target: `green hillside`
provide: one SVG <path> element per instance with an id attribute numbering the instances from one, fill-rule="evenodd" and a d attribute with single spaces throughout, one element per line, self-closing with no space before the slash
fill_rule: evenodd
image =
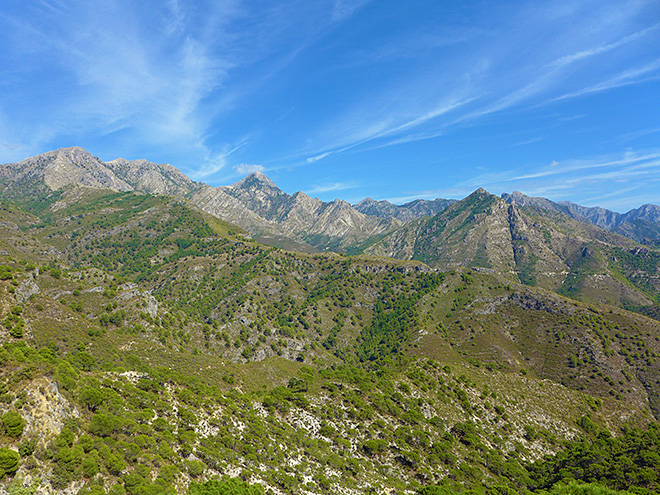
<path id="1" fill-rule="evenodd" d="M 89 189 L 69 189 L 40 207 L 3 203 L 0 213 L 0 308 L 1 414 L 0 483 L 15 493 L 30 493 L 30 487 L 68 493 L 398 493 L 541 493 L 562 493 L 558 484 L 578 480 L 597 484 L 583 490 L 656 490 L 658 470 L 651 441 L 660 407 L 657 358 L 660 351 L 660 322 L 613 306 L 584 304 L 487 270 L 464 267 L 438 271 L 421 262 L 362 256 L 291 253 L 249 241 L 240 229 L 201 212 L 183 199 Z M 648 467 L 647 477 L 618 476 L 623 468 L 612 461 L 594 473 L 573 468 L 589 441 L 601 437 L 627 445 L 610 451 L 624 453 L 632 464 Z M 640 260 L 619 255 L 621 274 Z"/>

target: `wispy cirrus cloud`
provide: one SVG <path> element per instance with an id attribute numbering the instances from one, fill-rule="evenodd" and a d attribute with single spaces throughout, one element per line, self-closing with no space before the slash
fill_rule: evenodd
<path id="1" fill-rule="evenodd" d="M 398 97 L 390 98 L 387 91 L 361 98 L 350 111 L 337 117 L 315 141 L 327 145 L 309 150 L 307 163 L 314 163 L 330 156 L 348 151 L 369 150 L 430 139 L 446 135 L 457 128 L 478 123 L 512 109 L 523 110 L 582 96 L 645 82 L 660 75 L 657 59 L 635 68 L 634 62 L 641 50 L 660 40 L 660 23 L 642 25 L 637 17 L 650 3 L 642 1 L 615 5 L 608 2 L 597 2 L 598 6 L 574 6 L 562 10 L 560 4 L 544 10 L 526 5 L 518 11 L 500 12 L 494 6 L 488 14 L 494 20 L 479 27 L 466 27 L 462 36 L 458 30 L 452 30 L 453 38 L 461 40 L 461 50 L 444 54 L 438 46 L 435 66 L 426 66 L 418 73 L 411 69 L 407 78 L 398 82 Z M 448 111 L 429 112 L 425 109 L 438 92 L 457 95 L 461 105 L 451 106 Z M 599 16 L 584 17 L 584 9 L 600 8 Z M 378 108 L 388 108 L 388 121 L 384 123 Z M 378 51 L 370 55 L 370 61 L 378 61 Z M 624 68 L 618 74 L 612 75 L 611 68 Z M 381 57 L 387 58 L 391 49 L 386 47 Z M 448 66 L 452 71 L 452 78 L 445 77 Z M 509 30 L 510 25 L 516 25 L 517 29 Z M 544 44 L 537 43 L 541 35 Z"/>
<path id="2" fill-rule="evenodd" d="M 46 0 L 25 5 L 15 0 L 8 0 L 10 5 L 0 16 L 0 42 L 5 48 L 0 56 L 0 72 L 4 95 L 0 96 L 0 112 L 14 122 L 14 140 L 22 149 L 58 146 L 64 139 L 102 143 L 102 151 L 126 155 L 155 149 L 157 155 L 167 155 L 187 172 L 198 177 L 208 176 L 222 169 L 236 136 L 217 137 L 222 121 L 234 116 L 237 106 L 295 60 L 302 50 L 334 25 L 348 20 L 366 2 L 325 0 L 315 5 L 301 5 L 293 0 L 260 7 L 250 0 L 172 0 L 137 3 L 126 0 L 110 0 L 94 4 L 80 0 L 65 2 Z M 252 123 L 238 131 L 243 134 L 258 132 L 258 124 Z M 0 146 L 0 160 L 12 156 L 7 147 Z M 49 131 L 36 133 L 37 120 Z"/>
<path id="3" fill-rule="evenodd" d="M 358 187 L 357 183 L 353 182 L 325 182 L 325 183 L 313 185 L 308 191 L 310 194 L 325 193 L 329 192 L 346 190 L 351 189 Z"/>
<path id="4" fill-rule="evenodd" d="M 392 202 L 402 203 L 417 198 L 427 199 L 444 198 L 464 198 L 479 187 L 483 187 L 493 194 L 518 191 L 531 196 L 542 196 L 559 202 L 570 197 L 575 202 L 589 206 L 603 206 L 619 211 L 625 211 L 640 205 L 640 191 L 648 191 L 649 183 L 660 182 L 660 149 L 650 149 L 624 152 L 587 158 L 558 160 L 522 173 L 520 169 L 515 169 L 477 175 L 448 188 L 415 191 L 402 196 L 390 198 Z M 653 203 L 660 203 L 660 196 L 644 193 Z M 612 183 L 617 186 L 612 190 Z"/>
<path id="5" fill-rule="evenodd" d="M 594 93 L 597 93 L 621 87 L 660 79 L 660 58 L 642 66 L 626 70 L 606 80 L 570 93 L 564 94 L 552 100 L 557 101 L 583 96 Z"/>
<path id="6" fill-rule="evenodd" d="M 353 15 L 355 11 L 359 9 L 370 2 L 372 0 L 335 0 L 331 16 L 334 21 L 341 21 Z"/>
<path id="7" fill-rule="evenodd" d="M 629 136 L 638 148 L 653 148 L 653 131 L 660 123 L 654 109 L 660 72 L 660 8 L 656 0 L 560 0 L 541 5 L 530 0 L 506 2 L 428 2 L 422 10 L 398 1 L 337 0 L 260 2 L 253 0 L 106 0 L 92 3 L 81 0 L 5 0 L 0 17 L 0 162 L 17 159 L 58 146 L 82 145 L 106 159 L 124 156 L 174 164 L 192 177 L 217 184 L 248 171 L 250 163 L 278 172 L 294 191 L 312 183 L 319 194 L 351 188 L 354 195 L 403 196 L 418 189 L 428 197 L 463 194 L 479 187 L 505 191 L 518 186 L 528 191 L 583 195 L 575 180 L 596 188 L 589 197 L 604 197 L 606 181 L 626 180 L 613 172 L 628 167 L 632 181 L 654 180 L 651 158 L 646 169 L 631 170 L 635 163 L 596 167 L 598 160 L 573 163 L 567 156 L 625 156 L 620 148 Z M 365 190 L 387 184 L 388 191 Z"/>

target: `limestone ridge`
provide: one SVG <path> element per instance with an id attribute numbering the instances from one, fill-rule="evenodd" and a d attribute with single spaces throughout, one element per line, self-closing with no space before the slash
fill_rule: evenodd
<path id="1" fill-rule="evenodd" d="M 120 191 L 132 191 L 133 187 L 120 178 L 99 159 L 83 149 L 78 147 L 70 147 L 48 152 L 19 162 L 0 166 L 0 186 L 5 194 L 13 195 L 22 194 L 28 192 L 59 191 L 70 186 L 84 186 L 110 189 Z"/>
<path id="2" fill-rule="evenodd" d="M 502 194 L 502 198 L 509 203 L 522 207 L 531 207 L 563 213 L 579 221 L 589 223 L 620 234 L 642 243 L 649 244 L 660 244 L 660 205 L 647 204 L 622 214 L 599 207 L 586 207 L 568 201 L 554 202 L 544 198 L 530 197 L 516 191 L 511 194 Z"/>
<path id="3" fill-rule="evenodd" d="M 131 161 L 120 158 L 105 163 L 106 166 L 113 171 L 115 175 L 129 184 L 136 190 L 142 191 L 154 194 L 158 194 L 178 196 L 187 196 L 202 186 L 194 182 L 177 169 L 169 164 L 158 164 L 150 162 L 146 160 L 135 160 Z"/>
<path id="4" fill-rule="evenodd" d="M 455 200 L 441 199 L 440 198 L 430 201 L 420 199 L 400 205 L 393 204 L 384 200 L 376 201 L 371 198 L 367 198 L 354 205 L 354 208 L 362 213 L 383 218 L 395 218 L 400 221 L 407 222 L 423 216 L 432 216 L 440 212 L 456 201 Z"/>
<path id="5" fill-rule="evenodd" d="M 332 249 L 343 250 L 353 245 L 363 242 L 370 237 L 388 232 L 401 225 L 396 219 L 371 216 L 360 212 L 344 201 L 337 200 L 327 203 L 300 192 L 290 195 L 282 191 L 262 173 L 256 172 L 234 184 L 217 189 L 236 199 L 245 207 L 272 225 L 276 225 L 282 234 L 301 240 L 318 249 Z"/>

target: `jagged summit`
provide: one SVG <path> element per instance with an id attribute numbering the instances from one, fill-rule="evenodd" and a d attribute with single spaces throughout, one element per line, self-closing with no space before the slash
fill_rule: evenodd
<path id="1" fill-rule="evenodd" d="M 133 189 L 130 185 L 116 176 L 101 160 L 82 148 L 78 147 L 69 147 L 55 150 L 29 158 L 20 162 L 0 165 L 0 183 L 10 195 L 17 195 L 24 194 L 29 191 L 35 192 L 44 191 L 58 191 L 70 186 L 83 186 L 124 191 L 129 191 Z"/>
<path id="2" fill-rule="evenodd" d="M 279 189 L 274 182 L 263 173 L 259 171 L 256 171 L 251 173 L 242 179 L 228 187 L 238 189 L 236 188 L 256 187 L 254 186 L 265 185 L 274 188 Z"/>
<path id="3" fill-rule="evenodd" d="M 169 164 L 158 164 L 144 159 L 130 160 L 119 158 L 105 163 L 105 165 L 112 170 L 119 177 L 128 183 L 137 190 L 148 192 L 154 194 L 163 194 L 179 196 L 185 196 L 199 188 L 199 185 L 190 179 L 178 169 Z"/>
<path id="4" fill-rule="evenodd" d="M 486 195 L 491 196 L 491 195 L 488 191 L 481 187 L 478 188 L 478 189 L 473 192 L 470 196 L 477 195 L 481 196 L 485 196 Z"/>
<path id="5" fill-rule="evenodd" d="M 354 208 L 364 214 L 376 216 L 383 218 L 395 218 L 400 221 L 405 222 L 411 221 L 419 217 L 436 215 L 456 201 L 455 200 L 438 198 L 432 201 L 419 199 L 401 205 L 393 204 L 386 200 L 378 200 L 368 197 L 353 206 Z"/>
<path id="6" fill-rule="evenodd" d="M 355 206 L 368 206 L 381 204 L 383 205 L 390 204 L 392 204 L 385 200 L 375 200 L 370 197 L 368 197 L 355 204 Z"/>

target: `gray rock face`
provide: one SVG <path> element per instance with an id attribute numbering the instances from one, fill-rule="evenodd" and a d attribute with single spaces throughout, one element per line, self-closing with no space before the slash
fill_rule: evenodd
<path id="1" fill-rule="evenodd" d="M 26 303 L 32 295 L 40 293 L 40 289 L 32 277 L 26 277 L 21 280 L 20 284 L 16 290 L 16 298 L 18 303 L 22 304 Z"/>
<path id="2" fill-rule="evenodd" d="M 206 212 L 212 215 L 245 228 L 249 232 L 253 234 L 268 232 L 274 229 L 277 229 L 277 225 L 267 221 L 249 209 L 239 200 L 226 192 L 224 187 L 215 188 L 204 184 L 202 187 L 191 195 L 191 201 L 201 209 Z"/>
<path id="3" fill-rule="evenodd" d="M 402 222 L 407 222 L 423 216 L 431 216 L 436 215 L 455 202 L 455 200 L 441 199 L 439 198 L 432 201 L 423 200 L 419 199 L 402 205 L 396 205 L 384 200 L 376 201 L 371 198 L 367 198 L 354 205 L 354 208 L 363 214 L 375 216 L 382 218 L 394 218 Z"/>
<path id="4" fill-rule="evenodd" d="M 589 223 L 620 234 L 639 242 L 654 244 L 660 243 L 660 205 L 647 204 L 623 214 L 599 207 L 587 207 L 565 201 L 556 203 L 544 198 L 530 197 L 516 191 L 511 194 L 503 193 L 501 198 L 511 204 L 524 207 L 533 207 L 563 213 L 581 222 Z"/>
<path id="5" fill-rule="evenodd" d="M 341 250 L 365 241 L 369 237 L 387 232 L 401 225 L 399 221 L 391 218 L 387 219 L 363 214 L 344 201 L 336 200 L 330 203 L 326 203 L 316 198 L 312 198 L 301 192 L 289 195 L 281 190 L 269 179 L 261 173 L 257 172 L 230 186 L 215 188 L 235 200 L 261 219 L 260 225 L 252 216 L 249 220 L 258 224 L 237 223 L 248 218 L 231 220 L 253 233 L 260 228 L 304 242 L 319 249 L 334 249 Z"/>
<path id="6" fill-rule="evenodd" d="M 73 147 L 51 151 L 17 163 L 0 165 L 0 183 L 7 189 L 19 189 L 30 188 L 38 190 L 48 189 L 52 191 L 58 191 L 70 186 L 84 186 L 109 189 L 117 191 L 130 191 L 134 188 L 116 176 L 102 161 L 80 147 Z"/>
<path id="7" fill-rule="evenodd" d="M 158 164 L 150 162 L 146 160 L 137 160 L 131 161 L 119 158 L 105 163 L 108 168 L 114 172 L 116 176 L 120 178 L 130 185 L 136 190 L 147 192 L 153 194 L 159 194 L 177 196 L 186 196 L 201 186 L 192 181 L 180 171 L 174 167 L 168 164 Z"/>

